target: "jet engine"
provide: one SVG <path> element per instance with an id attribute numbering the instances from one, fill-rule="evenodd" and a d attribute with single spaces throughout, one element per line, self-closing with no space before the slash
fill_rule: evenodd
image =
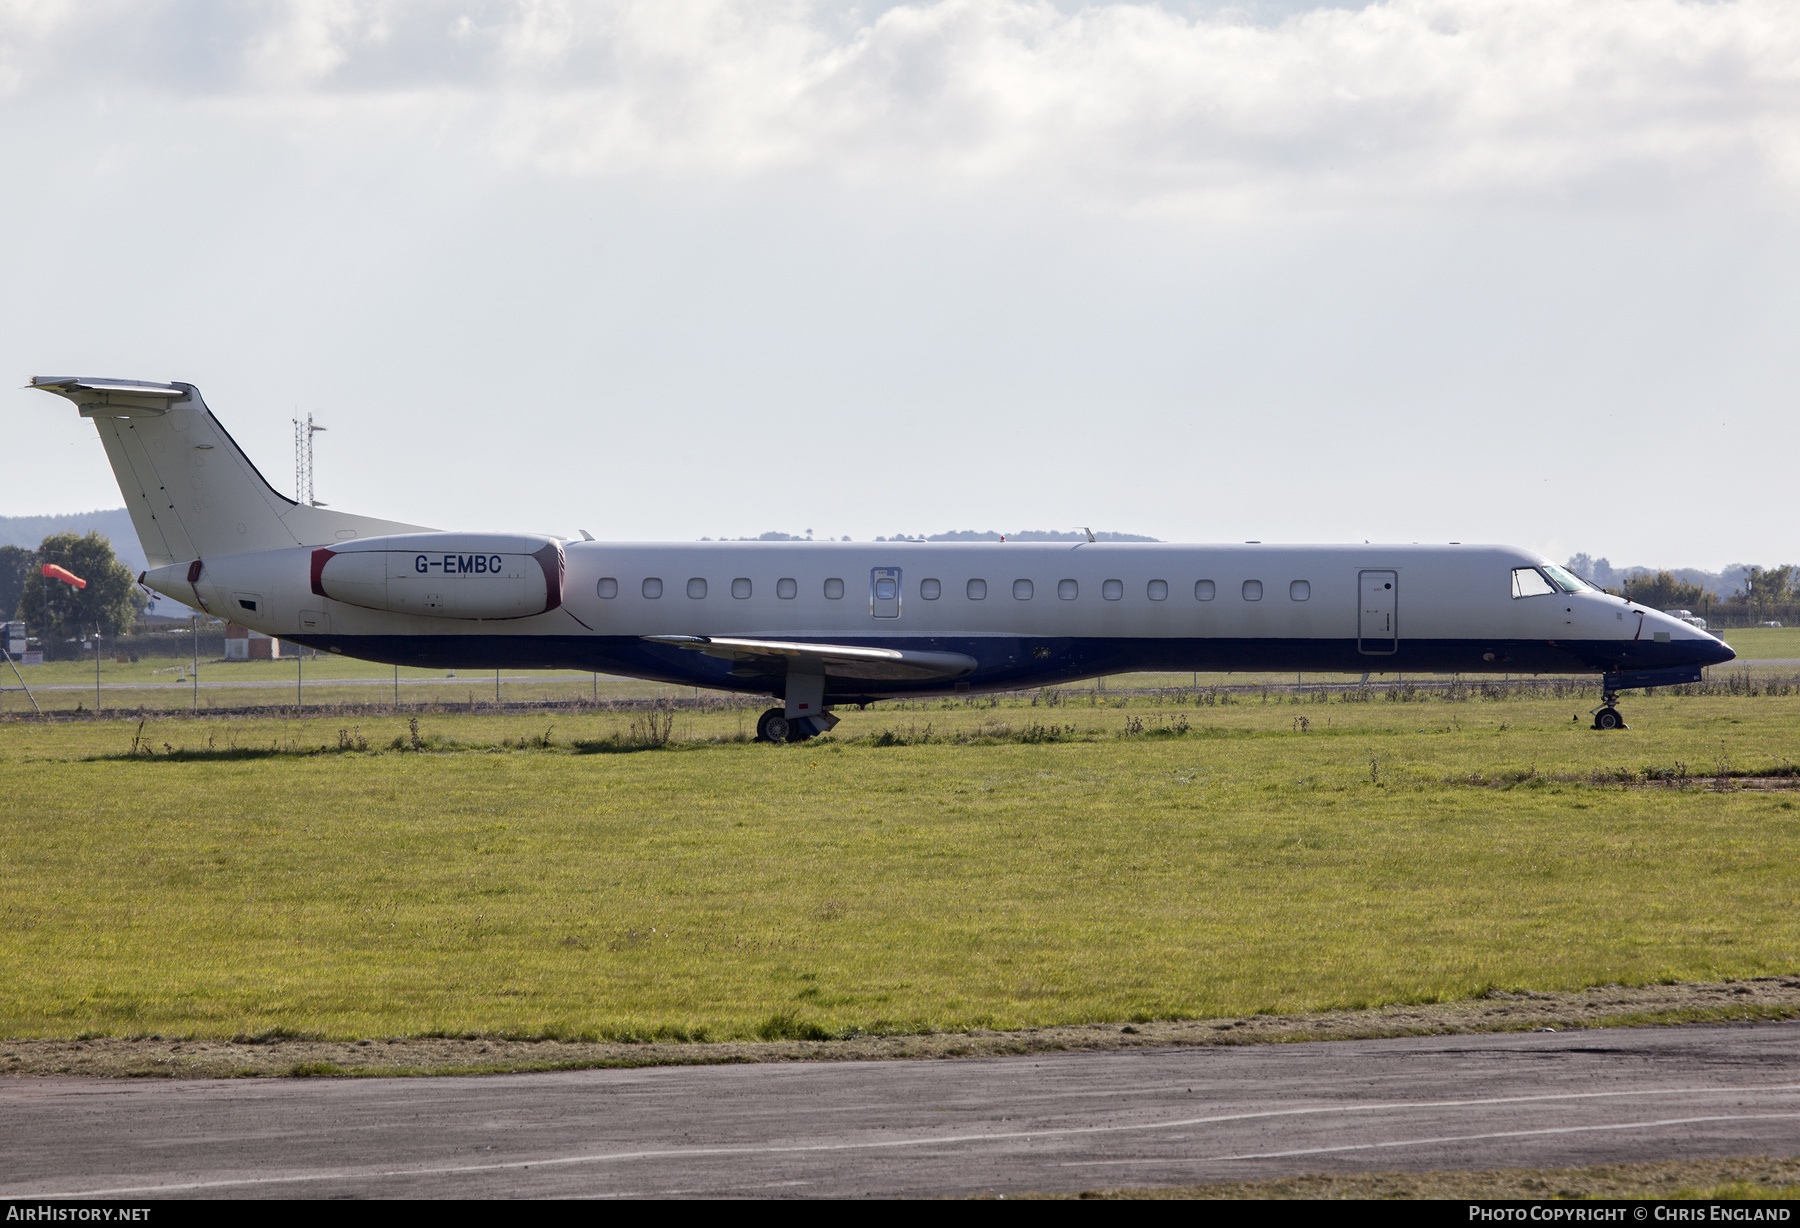
<path id="1" fill-rule="evenodd" d="M 431 533 L 368 538 L 311 551 L 311 591 L 317 595 L 372 610 L 455 619 L 507 619 L 528 617 L 556 609 L 561 605 L 566 564 L 561 546 L 554 538 L 498 534 Z"/>

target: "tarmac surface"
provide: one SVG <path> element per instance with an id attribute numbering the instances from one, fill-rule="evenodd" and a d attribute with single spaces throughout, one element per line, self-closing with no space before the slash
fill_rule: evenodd
<path id="1" fill-rule="evenodd" d="M 1800 1156 L 1800 1021 L 1054 1054 L 923 1062 L 838 1062 L 597 1070 L 481 1077 L 129 1081 L 32 1076 L 0 1080 L 0 1137 L 6 1140 L 0 1197 L 616 1197 L 643 1196 L 856 1197 L 1042 1192 L 1264 1178 L 1303 1173 L 1587 1165 L 1715 1156 Z"/>

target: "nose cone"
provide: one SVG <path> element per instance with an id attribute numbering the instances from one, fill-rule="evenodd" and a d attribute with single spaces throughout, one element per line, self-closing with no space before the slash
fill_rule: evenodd
<path id="1" fill-rule="evenodd" d="M 1702 645 L 1702 663 L 1709 666 L 1723 664 L 1736 658 L 1737 653 L 1728 645 L 1721 640 L 1717 640 L 1710 645 Z"/>

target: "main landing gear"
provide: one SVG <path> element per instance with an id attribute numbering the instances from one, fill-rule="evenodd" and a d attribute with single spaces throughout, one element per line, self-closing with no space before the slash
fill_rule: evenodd
<path id="1" fill-rule="evenodd" d="M 1617 701 L 1617 693 L 1603 690 L 1602 705 L 1593 711 L 1593 729 L 1602 730 L 1625 729 L 1629 728 L 1615 705 Z"/>
<path id="2" fill-rule="evenodd" d="M 812 716 L 788 717 L 783 708 L 770 708 L 759 717 L 756 728 L 756 740 L 760 742 L 780 743 L 804 741 L 828 731 L 838 723 L 838 717 L 828 712 Z"/>
<path id="3" fill-rule="evenodd" d="M 763 713 L 758 719 L 756 729 L 756 741 L 780 743 L 789 740 L 790 725 L 782 708 L 771 708 Z"/>

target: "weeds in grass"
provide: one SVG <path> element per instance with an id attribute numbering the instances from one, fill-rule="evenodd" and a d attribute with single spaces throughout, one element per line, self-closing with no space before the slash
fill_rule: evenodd
<path id="1" fill-rule="evenodd" d="M 1784 678 L 1776 677 L 1756 678 L 1748 668 L 1727 673 L 1724 677 L 1700 682 L 1664 688 L 1662 694 L 1689 697 L 1784 697 L 1800 693 L 1800 678 L 1790 677 Z"/>
<path id="2" fill-rule="evenodd" d="M 455 740 L 425 734 L 421 731 L 419 719 L 416 715 L 409 719 L 407 733 L 395 737 L 388 745 L 389 750 L 420 752 L 458 747 L 459 743 Z M 341 747 L 341 749 L 351 749 L 354 747 Z"/>
<path id="3" fill-rule="evenodd" d="M 634 719 L 623 733 L 616 731 L 602 738 L 577 740 L 569 745 L 578 754 L 608 754 L 663 749 L 698 748 L 709 743 L 734 743 L 748 740 L 740 725 L 737 733 L 703 741 L 675 742 L 673 735 L 676 712 L 670 707 L 664 706 L 647 711 Z M 550 748 L 548 729 L 534 744 L 544 749 Z"/>
<path id="4" fill-rule="evenodd" d="M 1127 716 L 1121 737 L 1175 738 L 1185 736 L 1192 731 L 1186 713 L 1179 713 L 1172 722 L 1159 715 L 1147 722 L 1142 716 Z"/>
<path id="5" fill-rule="evenodd" d="M 636 745 L 647 747 L 662 747 L 670 741 L 674 723 L 675 713 L 669 710 L 658 711 L 652 710 L 633 720 L 630 726 L 629 740 Z"/>
<path id="6" fill-rule="evenodd" d="M 765 1041 L 788 1040 L 820 1041 L 832 1039 L 834 1034 L 815 1022 L 800 1019 L 792 1011 L 783 1011 L 770 1015 L 757 1026 L 756 1035 Z"/>
<path id="7" fill-rule="evenodd" d="M 936 733 L 931 722 L 920 728 L 917 722 L 910 723 L 906 728 L 888 727 L 866 738 L 849 740 L 873 747 L 893 747 L 937 744 L 960 745 L 1037 744 L 1091 740 L 1072 724 L 1058 725 L 1034 721 L 1016 730 L 1006 723 L 983 724 L 972 730 L 960 730 L 947 734 Z"/>

